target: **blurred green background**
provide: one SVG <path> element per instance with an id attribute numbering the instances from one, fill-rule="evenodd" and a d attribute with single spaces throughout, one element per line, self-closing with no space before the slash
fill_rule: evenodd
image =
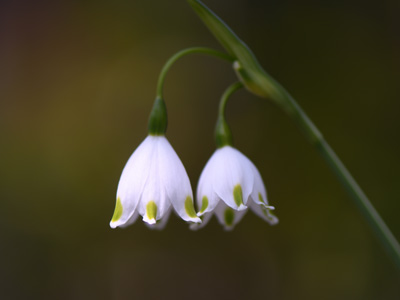
<path id="1" fill-rule="evenodd" d="M 129 228 L 113 230 L 108 225 L 114 209 L 116 188 L 124 163 L 146 135 L 147 120 L 154 98 L 158 74 L 167 58 L 184 47 L 201 46 L 221 48 L 184 0 L 126 1 L 0 1 L 0 299 L 400 299 L 399 273 L 329 169 L 287 116 L 272 104 L 242 91 L 236 94 L 228 105 L 227 116 L 233 132 L 236 146 L 257 165 L 266 183 L 270 203 L 277 208 L 280 224 L 273 228 L 250 212 L 232 232 L 224 232 L 215 219 L 201 231 L 191 232 L 182 220 L 172 216 L 164 232 L 151 231 L 139 220 Z M 400 88 L 400 1 L 372 1 L 206 0 L 206 4 L 222 17 L 252 49 L 266 70 L 287 88 L 309 115 L 361 185 L 396 236 L 400 238 L 399 130 Z M 184 58 L 172 68 L 166 81 L 165 96 L 169 112 L 168 138 L 185 165 L 194 189 L 202 168 L 214 150 L 213 131 L 219 97 L 235 78 L 230 65 L 202 55 Z"/>

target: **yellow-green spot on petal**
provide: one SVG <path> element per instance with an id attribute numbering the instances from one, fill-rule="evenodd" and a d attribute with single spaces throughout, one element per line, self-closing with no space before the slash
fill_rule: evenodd
<path id="1" fill-rule="evenodd" d="M 155 202 L 150 200 L 146 206 L 146 213 L 149 220 L 153 219 L 156 220 L 157 212 L 157 206 Z"/>
<path id="2" fill-rule="evenodd" d="M 118 221 L 121 217 L 123 212 L 123 207 L 120 198 L 118 197 L 117 199 L 115 208 L 114 213 L 112 218 L 112 222 L 114 222 Z"/>
<path id="3" fill-rule="evenodd" d="M 258 195 L 258 197 L 260 202 L 265 203 L 263 198 L 260 192 Z"/>
<path id="4" fill-rule="evenodd" d="M 227 226 L 232 226 L 234 221 L 234 213 L 232 209 L 231 208 L 227 208 L 224 213 L 224 217 L 225 223 Z"/>
<path id="5" fill-rule="evenodd" d="M 200 211 L 200 213 L 203 213 L 207 208 L 209 204 L 209 202 L 207 196 L 203 196 L 202 201 L 202 205 Z"/>
<path id="6" fill-rule="evenodd" d="M 192 218 L 197 218 L 197 216 L 193 205 L 193 201 L 191 197 L 189 196 L 188 195 L 185 201 L 185 210 L 188 216 Z"/>
<path id="7" fill-rule="evenodd" d="M 239 183 L 234 187 L 233 192 L 234 200 L 237 206 L 244 205 L 243 200 L 242 189 Z"/>

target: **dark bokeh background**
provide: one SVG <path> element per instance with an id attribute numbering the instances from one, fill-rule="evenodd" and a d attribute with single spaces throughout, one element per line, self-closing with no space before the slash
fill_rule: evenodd
<path id="1" fill-rule="evenodd" d="M 327 166 L 288 118 L 272 104 L 242 91 L 231 100 L 227 113 L 237 147 L 257 164 L 267 186 L 270 203 L 276 206 L 281 223 L 273 228 L 249 212 L 233 232 L 224 232 L 214 219 L 203 231 L 191 232 L 182 220 L 172 216 L 164 232 L 149 231 L 140 220 L 125 230 L 111 230 L 108 225 L 114 209 L 116 188 L 122 168 L 132 152 L 146 136 L 147 117 L 152 105 L 158 73 L 167 58 L 182 48 L 193 46 L 220 47 L 184 0 L 126 1 L 0 1 L 0 299 L 400 299 L 399 273 Z M 396 236 L 400 238 L 399 130 L 400 88 L 400 1 L 311 1 L 207 0 L 207 4 L 221 16 L 253 50 L 266 70 L 288 89 L 321 130 L 363 188 Z M 194 187 L 205 163 L 214 150 L 213 131 L 219 96 L 235 78 L 230 66 L 211 58 L 196 56 L 183 59 L 169 73 L 165 88 L 170 123 L 167 136 L 185 165 Z"/>

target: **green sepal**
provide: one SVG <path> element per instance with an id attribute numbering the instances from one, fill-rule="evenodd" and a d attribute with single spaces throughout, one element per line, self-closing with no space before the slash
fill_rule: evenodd
<path id="1" fill-rule="evenodd" d="M 288 100 L 286 92 L 280 86 L 270 75 L 268 75 L 258 62 L 255 56 L 246 44 L 214 13 L 199 0 L 188 0 L 188 2 L 209 29 L 228 52 L 231 55 L 236 58 L 236 62 L 234 64 L 234 68 L 238 76 L 241 81 L 249 91 L 259 96 L 279 102 L 284 102 Z"/>
<path id="2" fill-rule="evenodd" d="M 217 148 L 221 148 L 225 146 L 231 146 L 233 145 L 233 141 L 231 131 L 227 123 L 224 118 L 225 117 L 220 116 L 217 121 L 216 127 L 215 130 L 215 134 L 216 144 Z"/>
<path id="3" fill-rule="evenodd" d="M 168 123 L 166 106 L 164 100 L 161 98 L 157 97 L 154 103 L 152 110 L 150 114 L 148 126 L 148 131 L 150 135 L 164 135 L 166 131 L 167 127 L 167 123 Z"/>

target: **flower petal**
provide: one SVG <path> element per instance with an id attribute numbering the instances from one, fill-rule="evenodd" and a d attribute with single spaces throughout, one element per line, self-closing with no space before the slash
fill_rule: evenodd
<path id="1" fill-rule="evenodd" d="M 201 174 L 197 188 L 196 199 L 198 211 L 197 215 L 200 216 L 207 213 L 212 211 L 216 206 L 220 200 L 216 193 L 214 192 L 213 185 L 214 175 L 214 171 L 213 167 L 215 166 L 210 159 L 204 168 Z"/>
<path id="2" fill-rule="evenodd" d="M 146 182 L 149 175 L 149 170 L 148 166 L 150 162 L 155 149 L 152 137 L 148 136 L 133 153 L 126 164 L 121 175 L 117 191 L 117 200 L 115 212 L 110 224 L 113 229 L 119 226 L 123 226 L 131 217 L 134 213 L 140 199 L 140 197 Z"/>
<path id="3" fill-rule="evenodd" d="M 263 182 L 262 178 L 258 170 L 255 166 L 256 165 L 252 165 L 253 169 L 254 179 L 254 183 L 253 190 L 251 194 L 252 199 L 255 203 L 260 204 L 268 205 L 267 195 L 264 183 Z"/>
<path id="4" fill-rule="evenodd" d="M 246 202 L 253 189 L 253 179 L 254 175 L 251 162 L 241 153 L 237 150 L 229 146 L 225 146 L 225 147 L 218 149 L 213 155 L 210 160 L 210 164 L 212 165 L 213 173 L 213 188 L 217 195 L 229 206 L 236 210 L 241 210 L 246 209 Z"/>
<path id="5" fill-rule="evenodd" d="M 162 219 L 170 207 L 171 205 L 166 192 L 166 183 L 163 177 L 162 172 L 163 165 L 162 161 L 163 143 L 165 137 L 159 136 L 152 136 L 154 145 L 154 149 L 151 161 L 148 166 L 149 170 L 149 175 L 142 193 L 139 206 L 138 205 L 139 212 L 143 217 L 143 221 L 149 224 L 155 224 L 158 220 Z"/>
<path id="6" fill-rule="evenodd" d="M 213 215 L 215 213 L 211 212 L 207 212 L 209 213 L 205 213 L 201 218 L 202 222 L 200 223 L 192 223 L 189 228 L 192 230 L 198 230 L 206 226 L 209 221 Z"/>
<path id="7" fill-rule="evenodd" d="M 233 229 L 236 224 L 243 218 L 247 211 L 247 210 L 238 211 L 233 209 L 232 208 L 227 206 L 224 202 L 221 201 L 217 206 L 214 211 L 216 216 L 218 220 L 224 227 L 224 229 L 229 231 Z"/>
<path id="8" fill-rule="evenodd" d="M 271 214 L 271 210 L 273 210 L 273 207 L 262 205 L 264 204 L 258 204 L 250 200 L 249 201 L 249 206 L 252 211 L 257 215 L 266 221 L 271 225 L 275 225 L 279 223 L 279 219 L 272 213 Z"/>
<path id="9" fill-rule="evenodd" d="M 150 229 L 159 230 L 160 230 L 164 229 L 168 221 L 171 214 L 171 209 L 169 209 L 161 219 L 156 223 L 152 225 L 151 225 L 147 223 L 146 224 Z"/>
<path id="10" fill-rule="evenodd" d="M 136 210 L 132 216 L 122 225 L 118 226 L 122 228 L 123 228 L 127 227 L 135 222 L 139 216 L 139 214 L 137 210 Z"/>
<path id="11" fill-rule="evenodd" d="M 159 157 L 158 157 L 160 166 L 159 171 L 160 177 L 165 189 L 167 196 L 178 215 L 186 221 L 201 223 L 201 219 L 197 217 L 193 204 L 193 194 L 189 178 L 181 161 L 176 153 L 168 141 L 165 137 L 161 137 L 159 143 Z"/>

